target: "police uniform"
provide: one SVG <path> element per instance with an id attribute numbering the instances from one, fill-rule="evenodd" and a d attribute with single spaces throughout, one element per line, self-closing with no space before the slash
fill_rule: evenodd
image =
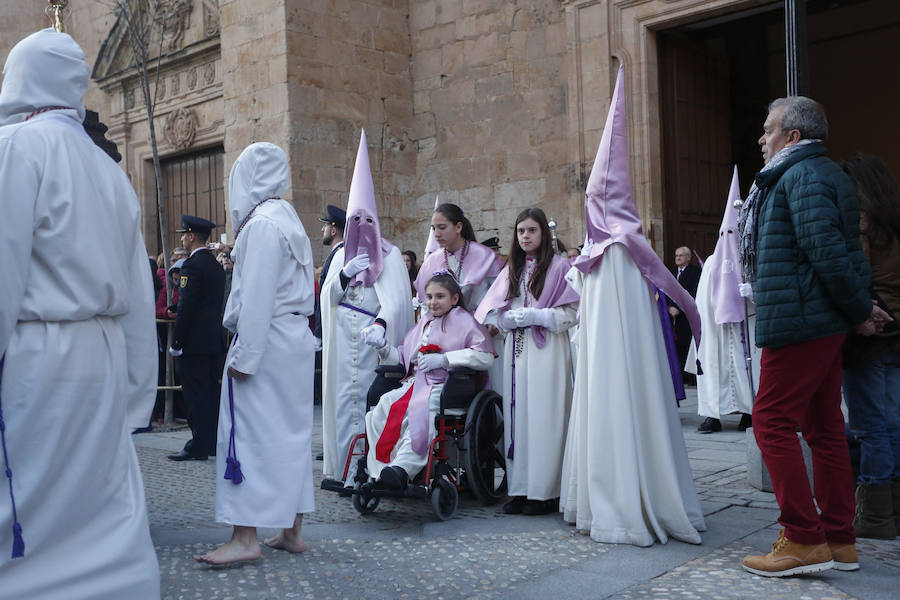
<path id="1" fill-rule="evenodd" d="M 495 236 L 485 240 L 481 242 L 481 244 L 493 250 L 498 253 L 500 252 L 500 241 L 499 237 Z"/>
<path id="2" fill-rule="evenodd" d="M 172 348 L 174 353 L 183 352 L 179 357 L 179 372 L 192 438 L 179 454 L 168 456 L 173 460 L 204 460 L 215 453 L 220 387 L 219 381 L 224 363 L 224 347 L 221 311 L 224 294 L 225 280 L 224 270 L 207 247 L 199 247 L 184 261 L 177 284 L 179 288 L 179 298 L 174 327 Z M 183 214 L 181 232 L 210 233 L 215 224 L 207 220 Z"/>

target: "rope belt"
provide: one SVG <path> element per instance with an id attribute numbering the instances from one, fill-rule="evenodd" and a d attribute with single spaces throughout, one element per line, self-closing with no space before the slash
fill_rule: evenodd
<path id="1" fill-rule="evenodd" d="M 231 420 L 229 444 L 225 470 L 224 479 L 229 480 L 236 485 L 240 484 L 244 479 L 236 453 L 235 430 L 234 402 L 233 385 L 233 378 L 228 376 L 228 385 L 229 407 Z M 238 339 L 237 332 L 231 345 L 235 346 Z"/>
<path id="2" fill-rule="evenodd" d="M 2 413 L 2 399 L 0 399 L 0 440 L 2 440 L 2 448 L 4 457 L 5 469 L 5 473 L 8 480 L 13 520 L 13 542 L 11 558 L 15 559 L 24 556 L 24 542 L 22 532 L 22 528 L 18 521 L 15 500 L 13 490 L 12 473 L 9 464 L 5 433 L 6 428 Z M 0 357 L 0 385 L 2 385 L 2 376 L 5 357 Z"/>
<path id="3" fill-rule="evenodd" d="M 338 306 L 344 307 L 359 313 L 375 318 L 377 317 L 377 314 L 367 311 L 363 309 L 344 302 L 339 302 Z"/>

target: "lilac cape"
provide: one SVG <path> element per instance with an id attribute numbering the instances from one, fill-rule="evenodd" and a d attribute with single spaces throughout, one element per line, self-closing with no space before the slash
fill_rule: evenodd
<path id="1" fill-rule="evenodd" d="M 671 319 L 668 311 L 668 307 L 665 296 L 658 288 L 654 288 L 657 294 L 657 305 L 672 380 L 675 391 L 676 402 L 680 407 L 680 401 L 686 398 L 682 374 L 683 367 L 680 363 L 675 342 Z"/>
<path id="2" fill-rule="evenodd" d="M 470 241 L 468 245 L 468 252 L 463 263 L 461 287 L 478 285 L 488 277 L 496 277 L 503 267 L 503 262 L 493 250 L 477 242 Z M 415 282 L 415 288 L 420 301 L 425 301 L 425 288 L 429 280 L 438 272 L 446 272 L 443 249 L 438 248 L 424 259 Z M 458 258 L 462 255 L 464 246 L 453 254 Z"/>
<path id="3" fill-rule="evenodd" d="M 738 223 L 738 212 L 733 202 L 741 200 L 737 169 L 735 166 L 731 185 L 722 222 L 719 231 L 719 238 L 713 254 L 708 260 L 706 268 L 710 269 L 710 299 L 717 325 L 742 322 L 746 317 L 744 300 L 739 291 L 741 280 L 737 239 Z"/>
<path id="4" fill-rule="evenodd" d="M 353 277 L 353 284 L 361 283 L 370 288 L 382 273 L 384 258 L 393 250 L 393 245 L 382 238 L 378 218 L 365 134 L 363 129 L 361 136 L 349 194 L 344 235 L 344 265 L 357 256 L 362 247 L 370 259 L 370 267 Z"/>
<path id="5" fill-rule="evenodd" d="M 585 213 L 588 243 L 587 253 L 576 258 L 573 265 L 587 275 L 598 266 L 606 249 L 616 242 L 624 247 L 644 277 L 674 301 L 687 316 L 695 342 L 698 346 L 701 335 L 700 318 L 694 300 L 665 266 L 643 235 L 641 222 L 635 206 L 630 182 L 623 75 L 624 68 L 620 67 L 606 123 L 586 191 Z"/>
<path id="6" fill-rule="evenodd" d="M 540 297 L 537 301 L 536 308 L 551 308 L 579 302 L 580 297 L 567 283 L 565 276 L 570 267 L 568 260 L 556 255 L 553 259 L 546 273 L 544 284 Z M 502 311 L 509 309 L 510 301 L 507 297 L 509 285 L 509 265 L 507 265 L 494 282 L 481 302 L 474 314 L 476 320 L 483 324 L 489 312 L 496 309 Z M 546 342 L 546 329 L 542 327 L 532 326 L 531 331 L 535 343 L 538 348 L 543 348 Z"/>
<path id="7" fill-rule="evenodd" d="M 426 313 L 415 326 L 407 333 L 399 350 L 402 364 L 408 368 L 413 368 L 415 378 L 412 395 L 407 408 L 408 425 L 414 451 L 420 455 L 424 455 L 430 442 L 428 438 L 429 424 L 429 398 L 433 384 L 446 382 L 448 372 L 444 369 L 433 370 L 426 373 L 416 369 L 412 360 L 417 357 L 423 332 L 427 324 L 433 322 L 427 343 L 439 346 L 441 353 L 464 349 L 471 349 L 496 355 L 491 337 L 483 326 L 467 311 L 459 307 L 455 307 L 443 316 L 436 318 L 430 313 Z"/>

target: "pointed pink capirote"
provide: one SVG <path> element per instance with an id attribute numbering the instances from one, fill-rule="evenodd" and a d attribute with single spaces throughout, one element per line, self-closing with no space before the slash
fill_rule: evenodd
<path id="1" fill-rule="evenodd" d="M 615 243 L 623 244 L 644 277 L 675 302 L 688 318 L 695 343 L 699 344 L 701 333 L 699 314 L 693 299 L 665 266 L 643 235 L 641 221 L 635 205 L 630 179 L 624 80 L 624 68 L 620 66 L 606 122 L 586 190 L 585 215 L 588 245 L 586 253 L 576 259 L 574 265 L 584 273 L 591 273 L 599 264 L 606 248 Z"/>
<path id="2" fill-rule="evenodd" d="M 705 268 L 713 269 L 710 275 L 710 298 L 715 318 L 717 324 L 742 322 L 746 318 L 744 299 L 740 296 L 739 287 L 741 282 L 738 243 L 738 209 L 734 203 L 741 200 L 737 167 L 735 166 L 722 222 L 719 231 L 719 237 L 716 247 Z"/>

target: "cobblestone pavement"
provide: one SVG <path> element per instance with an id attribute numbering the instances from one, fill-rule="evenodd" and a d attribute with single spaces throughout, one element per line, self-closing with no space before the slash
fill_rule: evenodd
<path id="1" fill-rule="evenodd" d="M 900 571 L 900 541 L 860 540 L 861 571 L 854 573 L 832 571 L 813 577 L 773 580 L 754 576 L 740 569 L 740 558 L 751 553 L 764 553 L 777 535 L 777 507 L 773 495 L 754 489 L 747 481 L 745 433 L 736 431 L 737 417 L 724 417 L 723 432 L 704 436 L 698 433 L 694 391 L 679 409 L 695 482 L 709 527 L 699 547 L 676 542 L 646 548 L 595 543 L 553 515 L 535 517 L 503 515 L 497 506 L 485 506 L 463 494 L 458 515 L 448 522 L 437 522 L 427 499 L 403 501 L 384 499 L 372 515 L 359 516 L 348 499 L 320 490 L 321 462 L 315 462 L 316 512 L 304 518 L 304 535 L 311 549 L 299 556 L 264 548 L 261 561 L 229 569 L 212 569 L 193 562 L 193 556 L 213 549 L 228 538 L 230 529 L 214 522 L 214 461 L 173 463 L 164 456 L 181 448 L 190 432 L 151 433 L 134 436 L 146 487 L 152 534 L 160 562 L 164 599 L 397 598 L 545 598 L 556 596 L 595 598 L 798 598 L 816 600 L 847 598 L 893 598 Z M 318 411 L 312 451 L 322 452 Z"/>

